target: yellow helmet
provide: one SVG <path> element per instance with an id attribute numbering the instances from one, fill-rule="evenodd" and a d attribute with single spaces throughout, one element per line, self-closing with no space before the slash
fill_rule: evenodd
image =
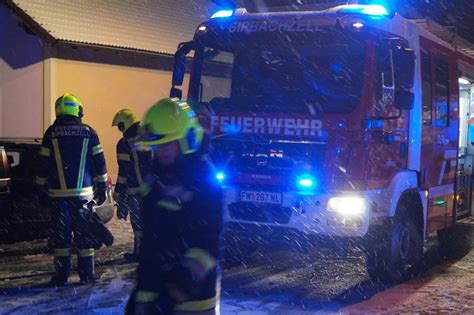
<path id="1" fill-rule="evenodd" d="M 182 154 L 189 154 L 198 150 L 201 144 L 203 137 L 203 131 L 194 112 L 187 103 L 176 98 L 166 98 L 159 101 L 149 109 L 145 116 L 143 124 L 144 131 L 142 134 L 142 140 L 137 144 L 144 149 L 155 149 L 158 145 L 178 140 Z"/>
<path id="2" fill-rule="evenodd" d="M 65 93 L 56 100 L 55 105 L 55 111 L 56 117 L 65 115 L 69 115 L 77 117 L 82 118 L 83 112 L 82 102 L 74 95 L 69 93 Z"/>
<path id="3" fill-rule="evenodd" d="M 122 132 L 124 132 L 130 128 L 130 127 L 139 122 L 137 115 L 131 110 L 129 109 L 123 109 L 116 113 L 116 114 L 113 119 L 112 126 L 118 126 L 119 130 Z"/>

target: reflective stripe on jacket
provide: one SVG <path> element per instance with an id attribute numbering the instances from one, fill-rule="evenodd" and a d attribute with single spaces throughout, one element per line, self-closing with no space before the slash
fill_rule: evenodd
<path id="1" fill-rule="evenodd" d="M 105 159 L 102 147 L 96 132 L 89 126 L 82 123 L 80 119 L 72 116 L 62 116 L 57 118 L 53 125 L 49 127 L 44 135 L 42 144 L 38 155 L 37 178 L 37 184 L 47 186 L 50 197 L 72 197 L 87 196 L 93 194 L 93 188 L 95 183 L 98 191 L 106 191 L 107 173 Z"/>
<path id="2" fill-rule="evenodd" d="M 138 188 L 143 184 L 143 175 L 148 168 L 151 161 L 151 152 L 139 152 L 134 148 L 137 137 L 139 124 L 137 123 L 131 127 L 124 133 L 124 137 L 117 143 L 116 149 L 118 166 L 119 166 L 118 175 L 115 190 L 118 193 L 126 193 L 130 195 L 134 195 L 138 192 Z"/>

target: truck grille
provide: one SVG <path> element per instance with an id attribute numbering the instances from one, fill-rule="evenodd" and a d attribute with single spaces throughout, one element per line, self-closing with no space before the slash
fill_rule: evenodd
<path id="1" fill-rule="evenodd" d="M 229 205 L 229 211 L 231 218 L 239 220 L 243 220 L 255 222 L 268 223 L 272 223 L 285 224 L 289 223 L 291 216 L 292 212 L 291 208 L 272 205 L 258 204 L 249 203 L 243 202 L 237 202 Z"/>
<path id="2" fill-rule="evenodd" d="M 311 166 L 313 172 L 321 170 L 325 152 L 325 145 L 317 143 L 299 143 L 295 141 L 291 143 L 283 142 L 258 143 L 250 141 L 232 140 L 227 139 L 225 140 L 214 141 L 212 154 L 213 158 L 218 164 L 222 164 L 233 173 L 244 173 L 268 175 L 279 175 L 283 176 L 290 175 L 296 171 L 304 167 Z"/>

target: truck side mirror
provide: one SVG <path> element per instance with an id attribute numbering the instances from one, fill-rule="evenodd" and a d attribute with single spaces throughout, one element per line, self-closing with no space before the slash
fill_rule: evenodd
<path id="1" fill-rule="evenodd" d="M 410 110 L 414 108 L 414 95 L 412 92 L 405 90 L 396 90 L 395 92 L 394 101 L 395 107 L 400 110 Z"/>
<path id="2" fill-rule="evenodd" d="M 194 42 L 186 42 L 178 45 L 178 49 L 174 56 L 174 65 L 172 79 L 172 86 L 179 86 L 183 84 L 186 68 L 186 58 L 189 53 L 194 47 Z"/>
<path id="3" fill-rule="evenodd" d="M 394 71 L 395 89 L 406 89 L 408 90 L 412 88 L 414 84 L 415 64 L 415 55 L 413 50 L 406 48 L 397 47 L 393 48 L 394 62 Z"/>
<path id="4" fill-rule="evenodd" d="M 183 84 L 184 79 L 186 63 L 186 55 L 175 55 L 175 59 L 172 78 L 172 85 L 175 86 L 179 86 Z"/>
<path id="5" fill-rule="evenodd" d="M 170 97 L 172 98 L 176 98 L 181 99 L 182 97 L 182 90 L 173 86 L 170 91 Z"/>

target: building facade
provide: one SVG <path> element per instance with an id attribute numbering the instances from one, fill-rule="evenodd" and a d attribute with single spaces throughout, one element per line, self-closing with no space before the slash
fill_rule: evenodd
<path id="1" fill-rule="evenodd" d="M 208 18 L 213 9 L 210 1 L 199 1 L 199 5 L 187 0 L 123 1 L 60 1 L 56 0 L 36 1 L 13 0 L 0 3 L 0 138 L 41 138 L 44 131 L 54 120 L 54 100 L 66 91 L 77 95 L 84 104 L 84 122 L 96 128 L 103 145 L 111 174 L 116 174 L 115 145 L 121 135 L 111 124 L 114 113 L 123 108 L 132 108 L 140 117 L 157 100 L 169 95 L 174 51 L 179 43 L 191 39 L 197 25 Z"/>

